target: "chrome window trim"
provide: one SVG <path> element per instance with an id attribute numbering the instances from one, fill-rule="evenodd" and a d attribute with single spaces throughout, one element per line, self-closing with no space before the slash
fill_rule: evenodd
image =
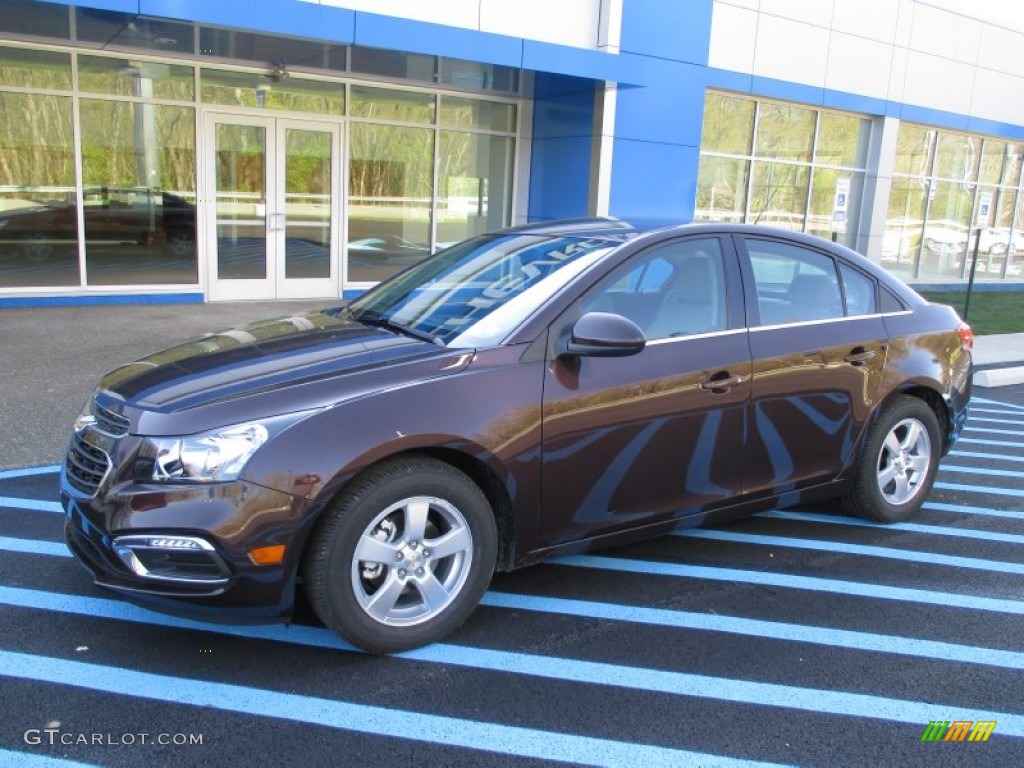
<path id="1" fill-rule="evenodd" d="M 745 328 L 720 331 L 716 331 L 697 334 L 692 334 L 668 337 L 651 340 L 646 342 L 646 347 L 699 339 L 703 339 L 728 336 L 747 333 L 749 329 Z"/>
<path id="2" fill-rule="evenodd" d="M 868 319 L 875 319 L 914 314 L 909 310 L 904 310 L 899 312 L 881 313 L 876 313 L 861 315 L 845 316 L 839 317 L 779 324 L 755 326 L 748 328 L 752 332 L 756 332 L 795 327 L 820 325 L 828 323 L 845 322 Z"/>

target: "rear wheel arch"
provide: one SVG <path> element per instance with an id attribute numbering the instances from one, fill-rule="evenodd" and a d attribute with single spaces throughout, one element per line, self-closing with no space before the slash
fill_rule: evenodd
<path id="1" fill-rule="evenodd" d="M 875 411 L 875 416 L 893 401 L 903 396 L 909 396 L 923 401 L 934 413 L 938 422 L 941 432 L 942 449 L 939 454 L 944 455 L 950 447 L 949 437 L 952 426 L 952 413 L 950 408 L 939 391 L 924 385 L 919 384 L 891 392 L 884 401 L 878 404 Z"/>

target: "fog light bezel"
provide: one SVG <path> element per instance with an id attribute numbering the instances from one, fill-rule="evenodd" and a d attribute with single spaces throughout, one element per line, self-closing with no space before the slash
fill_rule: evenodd
<path id="1" fill-rule="evenodd" d="M 152 533 L 153 534 L 133 534 L 114 537 L 111 543 L 112 548 L 126 567 L 134 574 L 139 577 L 159 582 L 197 584 L 216 586 L 225 584 L 231 580 L 231 571 L 214 546 L 203 537 L 192 535 Z M 188 552 L 203 554 L 220 572 L 220 576 L 173 576 L 152 572 L 136 554 L 137 550 L 152 552 Z"/>

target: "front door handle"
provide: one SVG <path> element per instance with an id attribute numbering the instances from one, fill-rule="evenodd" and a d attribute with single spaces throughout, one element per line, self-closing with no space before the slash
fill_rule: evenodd
<path id="1" fill-rule="evenodd" d="M 862 366 L 877 355 L 877 352 L 873 350 L 868 350 L 862 347 L 855 348 L 847 355 L 843 359 L 847 362 L 856 367 Z"/>
<path id="2" fill-rule="evenodd" d="M 700 383 L 702 389 L 718 394 L 726 393 L 730 389 L 741 384 L 748 378 L 742 375 L 732 375 L 727 371 L 721 371 L 712 375 Z"/>

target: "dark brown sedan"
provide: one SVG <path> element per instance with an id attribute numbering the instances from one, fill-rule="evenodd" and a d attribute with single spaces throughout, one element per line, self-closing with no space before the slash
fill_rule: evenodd
<path id="1" fill-rule="evenodd" d="M 839 497 L 853 513 L 885 521 L 905 520 L 918 511 L 966 419 L 972 368 L 970 331 L 949 307 L 930 305 L 895 278 L 847 249 L 807 236 L 750 226 L 692 225 L 645 230 L 617 220 L 583 220 L 522 227 L 479 237 L 445 250 L 342 307 L 201 338 L 122 367 L 104 378 L 76 425 L 62 475 L 67 540 L 97 582 L 159 609 L 237 620 L 281 620 L 290 617 L 299 580 L 322 621 L 353 643 L 373 652 L 393 652 L 438 640 L 455 630 L 474 610 L 494 571 L 524 566 L 548 556 L 625 542 L 779 506 Z"/>

